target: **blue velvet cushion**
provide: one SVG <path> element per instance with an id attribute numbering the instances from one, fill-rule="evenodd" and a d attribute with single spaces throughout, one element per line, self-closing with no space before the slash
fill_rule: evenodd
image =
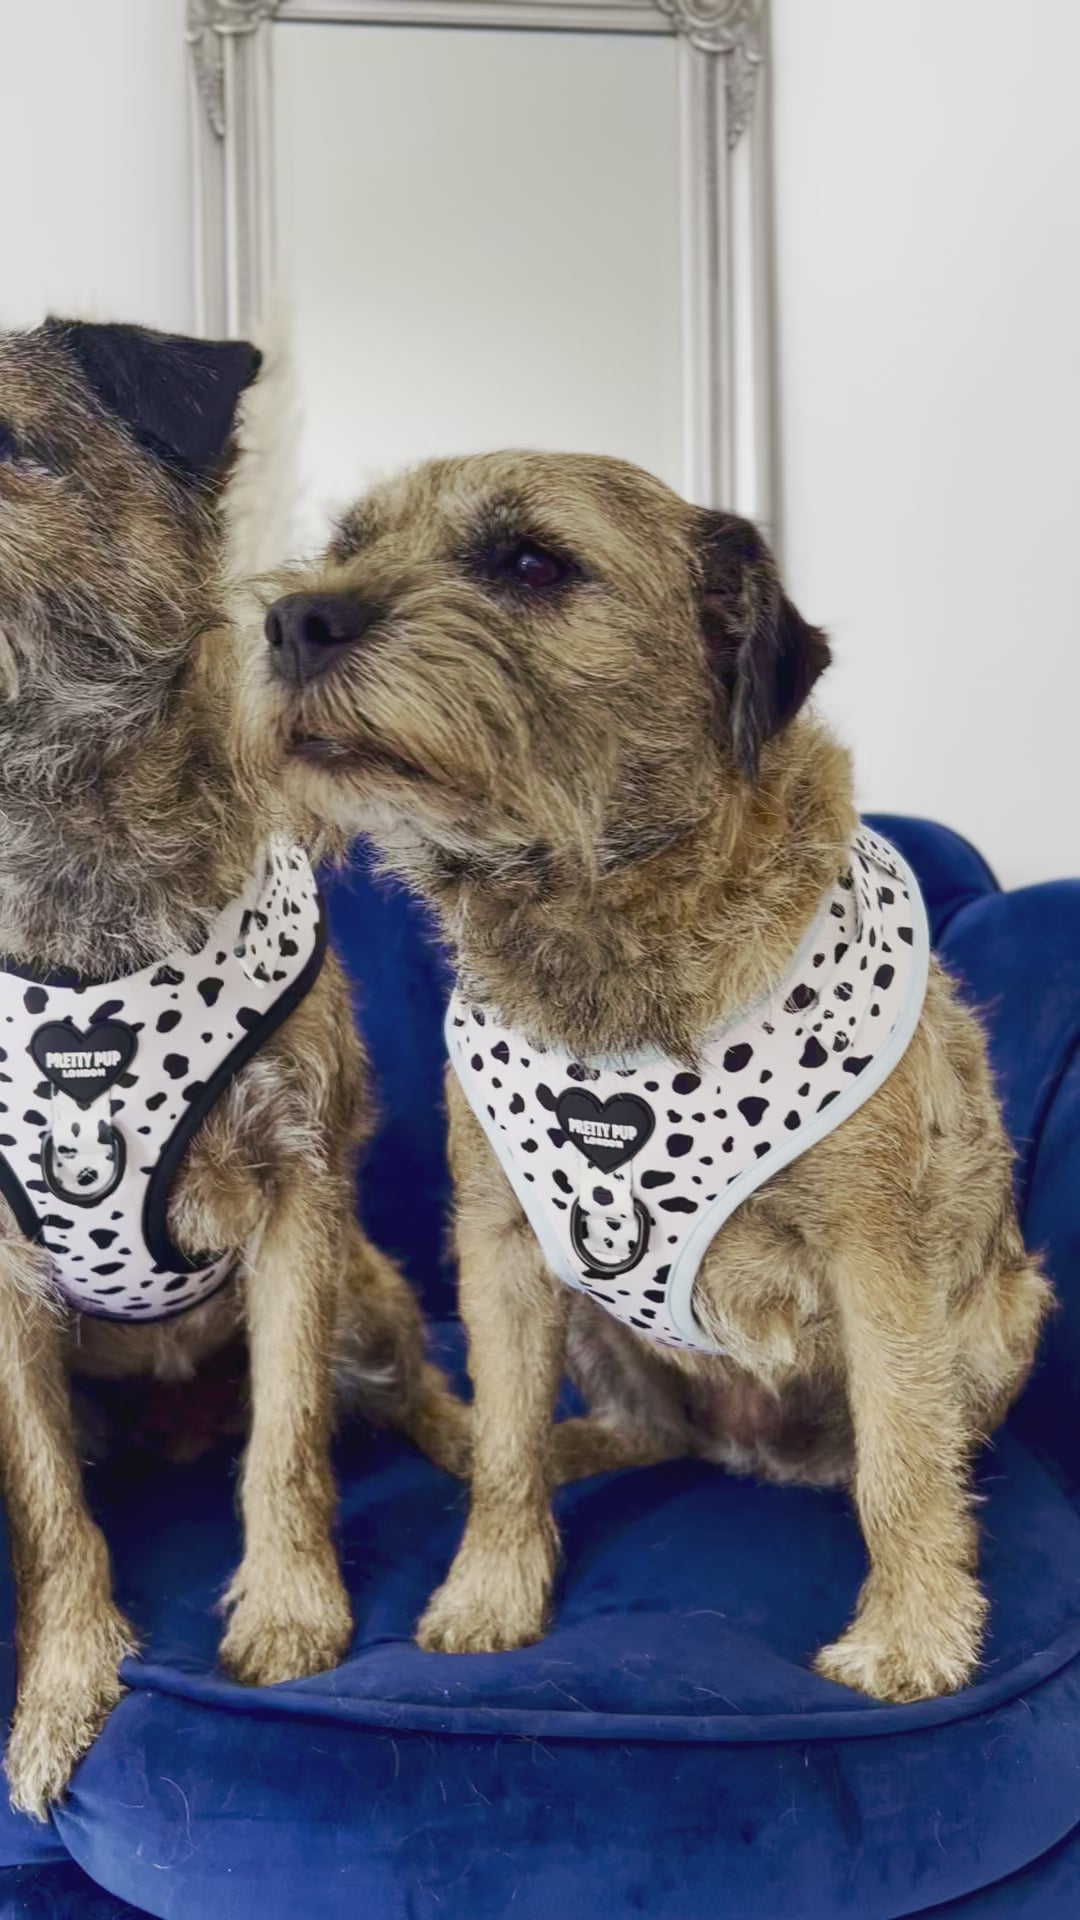
<path id="1" fill-rule="evenodd" d="M 934 1911 L 956 1920 L 1060 1920 L 1080 1907 L 1080 1637 L 1080 1454 L 1074 1410 L 1080 1339 L 1080 881 L 1001 895 L 980 856 L 943 828 L 880 819 L 923 877 L 936 940 L 987 1019 L 1013 1137 L 1029 1239 L 1043 1247 L 1065 1302 L 1043 1363 L 1009 1426 L 980 1461 L 984 1578 L 993 1603 L 986 1663 L 963 1695 L 904 1708 L 884 1707 L 815 1677 L 808 1658 L 848 1617 L 865 1565 L 858 1529 L 842 1496 L 755 1485 L 692 1462 L 591 1481 L 558 1496 L 565 1554 L 552 1632 L 542 1645 L 499 1656 L 428 1656 L 411 1644 L 412 1622 L 448 1564 L 463 1525 L 462 1491 L 397 1439 L 354 1431 L 341 1436 L 342 1548 L 358 1624 L 349 1659 L 336 1673 L 262 1692 L 242 1692 L 217 1673 L 215 1601 L 239 1552 L 232 1458 L 92 1476 L 92 1493 L 113 1547 L 120 1597 L 144 1635 L 145 1655 L 126 1669 L 131 1689 L 77 1774 L 68 1801 L 45 1831 L 7 1812 L 0 1827 L 0 1914 L 83 1912 L 71 1862 L 139 1911 L 191 1920 L 369 1914 L 376 1920 L 540 1920 L 540 1916 L 744 1920 L 879 1920 Z M 448 1364 L 461 1364 L 449 1276 L 441 1264 L 446 1189 L 439 1107 L 443 973 L 412 902 L 372 881 L 363 865 L 330 886 L 335 935 L 362 985 L 358 1005 L 382 1086 L 385 1122 L 363 1182 L 368 1223 L 422 1285 Z"/>

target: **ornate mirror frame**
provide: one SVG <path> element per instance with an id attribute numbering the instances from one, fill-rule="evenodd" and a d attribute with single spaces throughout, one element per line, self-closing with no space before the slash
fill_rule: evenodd
<path id="1" fill-rule="evenodd" d="M 190 47 L 198 325 L 209 336 L 257 333 L 274 280 L 274 219 L 271 62 L 274 21 L 548 29 L 677 36 L 679 41 L 684 476 L 683 491 L 700 504 L 738 508 L 775 533 L 772 309 L 766 66 L 766 0 L 188 0 L 187 40 Z"/>

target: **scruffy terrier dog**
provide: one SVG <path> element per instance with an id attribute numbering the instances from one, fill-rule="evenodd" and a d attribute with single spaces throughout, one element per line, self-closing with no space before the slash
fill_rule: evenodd
<path id="1" fill-rule="evenodd" d="M 344 829 L 369 831 L 391 865 L 431 901 L 456 952 L 460 983 L 448 1017 L 450 1121 L 462 1311 L 469 1335 L 476 1418 L 471 1510 L 461 1552 L 418 1626 L 421 1645 L 453 1651 L 511 1648 L 543 1633 L 558 1548 L 550 1510 L 553 1400 L 566 1353 L 596 1416 L 580 1468 L 697 1454 L 775 1478 L 851 1484 L 871 1563 L 853 1623 L 816 1661 L 832 1680 L 896 1701 L 959 1688 L 976 1664 L 986 1604 L 978 1583 L 968 1460 L 1027 1375 L 1050 1290 L 1022 1246 L 1010 1188 L 1010 1161 L 979 1027 L 928 953 L 921 902 L 900 857 L 857 824 L 848 757 L 803 706 L 829 648 L 786 600 L 762 538 L 742 519 L 689 506 L 648 475 L 611 459 L 509 453 L 433 463 L 383 486 L 345 515 L 320 566 L 294 575 L 268 615 L 263 704 L 295 791 Z"/>
<path id="2" fill-rule="evenodd" d="M 14 1804 L 41 1816 L 119 1696 L 118 1663 L 134 1641 L 111 1596 L 107 1549 L 84 1504 L 67 1387 L 68 1371 L 182 1380 L 244 1330 L 250 1350 L 251 1430 L 243 1471 L 244 1556 L 230 1589 L 222 1661 L 238 1680 L 262 1685 L 333 1666 L 349 1641 L 350 1612 L 330 1535 L 334 1492 L 328 1455 L 335 1365 L 356 1381 L 363 1409 L 400 1426 L 443 1463 L 464 1467 L 465 1414 L 424 1359 L 418 1310 L 398 1272 L 365 1241 L 352 1219 L 351 1157 L 371 1118 L 344 978 L 325 945 L 316 888 L 275 802 L 238 776 L 230 742 L 240 641 L 225 619 L 223 499 L 236 405 L 259 363 L 248 346 L 176 340 L 130 328 L 51 322 L 33 333 L 0 335 L 0 1028 L 0 1457 L 17 1587 L 18 1699 L 6 1762 Z"/>

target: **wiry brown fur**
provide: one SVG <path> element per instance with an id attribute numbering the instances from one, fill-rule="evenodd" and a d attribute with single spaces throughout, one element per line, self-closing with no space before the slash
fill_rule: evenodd
<path id="1" fill-rule="evenodd" d="M 454 945 L 465 987 L 529 1037 L 587 1059 L 652 1046 L 693 1064 L 704 1035 L 760 999 L 785 973 L 824 892 L 842 869 L 855 820 L 848 757 L 800 707 L 828 652 L 782 595 L 769 554 L 746 522 L 690 508 L 654 480 L 614 460 L 505 454 L 431 464 L 382 488 L 346 517 L 321 566 L 284 584 L 362 602 L 374 615 L 361 640 L 297 687 L 273 654 L 262 672 L 263 741 L 283 752 L 290 792 L 345 830 L 368 829 L 392 864 L 432 900 Z M 852 1626 L 817 1658 L 826 1676 L 900 1701 L 960 1687 L 976 1664 L 985 1605 L 976 1576 L 969 1456 L 1007 1407 L 1029 1369 L 1050 1290 L 1022 1245 L 1010 1190 L 1010 1159 L 978 1025 L 935 965 L 920 1025 L 899 1066 L 861 1110 L 745 1202 L 708 1248 L 695 1288 L 695 1312 L 725 1357 L 659 1349 L 552 1278 L 486 1138 L 451 1075 L 448 1089 L 462 1310 L 469 1332 L 476 1421 L 471 1513 L 462 1549 L 419 1626 L 422 1645 L 458 1651 L 514 1646 L 543 1632 L 554 1566 L 552 1404 L 566 1351 L 594 1414 L 562 1438 L 564 1467 L 585 1470 L 690 1452 L 776 1478 L 851 1483 L 872 1563 Z M 515 570 L 526 547 L 561 561 L 542 589 L 529 590 Z"/>
<path id="2" fill-rule="evenodd" d="M 6 1762 L 14 1804 L 42 1816 L 121 1692 L 116 1669 L 133 1636 L 111 1601 L 107 1549 L 84 1504 L 69 1403 L 67 1371 L 183 1380 L 244 1330 L 250 1350 L 251 1432 L 243 1469 L 244 1558 L 230 1589 L 222 1660 L 238 1679 L 262 1685 L 334 1665 L 348 1642 L 351 1615 L 329 1535 L 334 1497 L 328 1456 L 335 1368 L 367 1414 L 396 1423 L 447 1465 L 463 1467 L 465 1414 L 424 1357 L 419 1311 L 400 1276 L 352 1221 L 353 1152 L 372 1124 L 372 1108 L 342 972 L 330 956 L 313 990 L 232 1085 L 199 1131 L 173 1188 L 169 1227 L 182 1250 L 237 1246 L 239 1271 L 222 1293 L 172 1321 L 143 1327 L 78 1317 L 57 1306 L 46 1251 L 25 1241 L 6 1205 L 0 1206 L 0 1455 L 18 1593 L 18 1700 Z M 270 790 L 238 776 L 231 746 L 242 641 L 223 621 L 221 471 L 196 482 L 142 449 L 123 420 L 99 402 L 60 332 L 0 336 L 0 427 L 13 431 L 19 454 L 0 463 L 0 950 L 16 960 L 114 980 L 185 943 L 195 942 L 252 871 L 258 846 L 284 819 Z"/>

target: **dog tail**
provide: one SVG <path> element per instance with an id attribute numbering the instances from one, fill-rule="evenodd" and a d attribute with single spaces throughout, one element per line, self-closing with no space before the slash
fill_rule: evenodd
<path id="1" fill-rule="evenodd" d="M 298 495 L 300 414 L 287 303 L 280 297 L 273 301 L 255 342 L 264 356 L 260 375 L 243 396 L 236 430 L 237 458 L 229 479 L 225 502 L 231 577 L 241 585 L 279 567 L 292 554 Z"/>

